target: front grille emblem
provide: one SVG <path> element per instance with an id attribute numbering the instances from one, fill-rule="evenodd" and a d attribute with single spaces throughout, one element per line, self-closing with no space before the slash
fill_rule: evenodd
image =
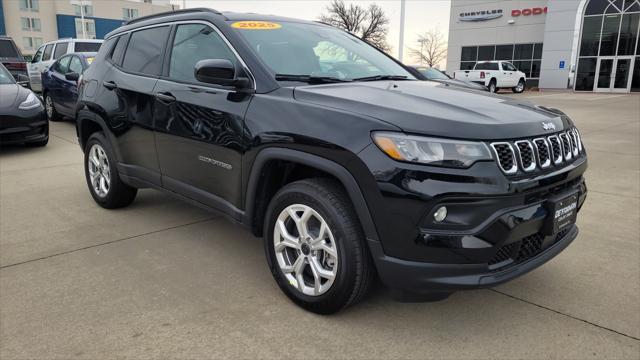
<path id="1" fill-rule="evenodd" d="M 554 130 L 556 129 L 555 124 L 554 124 L 551 122 L 542 122 L 542 126 L 544 130 L 548 130 L 549 131 Z"/>

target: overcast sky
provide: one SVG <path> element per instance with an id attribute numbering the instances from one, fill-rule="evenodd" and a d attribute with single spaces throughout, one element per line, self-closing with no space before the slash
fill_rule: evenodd
<path id="1" fill-rule="evenodd" d="M 270 14 L 316 21 L 329 4 L 330 0 L 284 0 L 280 1 L 262 0 L 228 0 L 224 1 L 212 0 L 186 0 L 187 7 L 210 7 L 220 11 L 253 12 L 263 14 Z M 408 54 L 407 47 L 416 47 L 417 34 L 422 33 L 432 28 L 439 27 L 446 39 L 449 25 L 450 0 L 406 0 L 405 40 L 405 55 L 404 62 L 408 64 L 417 63 Z M 390 19 L 388 42 L 392 47 L 392 55 L 397 57 L 398 52 L 399 36 L 400 1 L 396 0 L 371 1 L 360 0 L 358 1 L 344 1 L 348 4 L 355 3 L 365 6 L 375 3 L 381 6 Z M 182 5 L 182 0 L 173 0 L 172 2 Z M 445 65 L 445 61 L 440 65 Z"/>

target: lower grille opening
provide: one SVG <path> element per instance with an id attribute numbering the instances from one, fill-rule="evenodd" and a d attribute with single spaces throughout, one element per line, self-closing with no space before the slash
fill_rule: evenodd
<path id="1" fill-rule="evenodd" d="M 545 235 L 539 232 L 523 238 L 519 241 L 507 244 L 498 249 L 495 255 L 488 262 L 489 268 L 494 271 L 501 270 L 512 265 L 526 261 L 540 254 L 545 250 L 542 246 L 545 239 Z M 570 231 L 570 229 L 563 229 L 555 235 L 553 242 L 555 244 L 566 236 Z"/>

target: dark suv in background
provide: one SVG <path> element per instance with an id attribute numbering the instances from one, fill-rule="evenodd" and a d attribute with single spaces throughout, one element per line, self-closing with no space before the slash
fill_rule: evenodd
<path id="1" fill-rule="evenodd" d="M 333 313 L 363 298 L 376 276 L 397 292 L 444 297 L 456 290 L 493 286 L 526 273 L 560 253 L 579 233 L 574 220 L 587 195 L 583 174 L 587 167 L 586 153 L 573 122 L 563 112 L 507 98 L 433 82 L 417 81 L 402 64 L 346 32 L 319 23 L 255 14 L 222 13 L 209 9 L 191 9 L 136 19 L 108 35 L 94 62 L 81 78 L 76 116 L 79 142 L 85 154 L 85 171 L 90 193 L 100 206 L 111 209 L 130 205 L 140 187 L 160 189 L 199 206 L 219 211 L 263 238 L 269 267 L 278 285 L 291 300 L 314 313 Z"/>
<path id="2" fill-rule="evenodd" d="M 23 56 L 11 37 L 0 36 L 0 61 L 11 74 L 17 82 L 29 82 L 29 77 L 26 59 Z"/>

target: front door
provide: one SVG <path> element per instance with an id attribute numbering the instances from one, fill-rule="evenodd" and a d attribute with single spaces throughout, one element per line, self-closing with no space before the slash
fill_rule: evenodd
<path id="1" fill-rule="evenodd" d="M 238 60 L 221 36 L 212 26 L 201 23 L 176 24 L 172 38 L 171 51 L 161 78 L 155 86 L 156 102 L 154 115 L 158 156 L 164 187 L 227 213 L 232 213 L 241 207 L 241 163 L 245 133 L 244 128 L 244 116 L 251 97 L 214 85 L 199 82 L 194 75 L 194 69 L 197 62 L 204 59 L 227 59 L 237 64 Z"/>
<path id="2" fill-rule="evenodd" d="M 632 55 L 625 57 L 599 57 L 596 70 L 597 77 L 594 86 L 594 91 L 599 92 L 629 92 L 630 90 L 634 63 Z"/>

